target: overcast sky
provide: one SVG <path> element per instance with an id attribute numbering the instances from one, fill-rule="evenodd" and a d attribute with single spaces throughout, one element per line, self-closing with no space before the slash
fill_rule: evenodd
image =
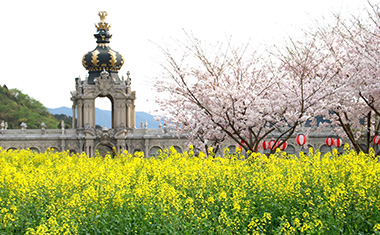
<path id="1" fill-rule="evenodd" d="M 162 71 L 159 66 L 161 55 L 157 45 L 163 45 L 173 39 L 184 38 L 183 29 L 188 32 L 192 31 L 196 37 L 211 43 L 232 36 L 233 42 L 249 42 L 259 45 L 279 44 L 287 36 L 297 36 L 301 30 L 323 16 L 329 18 L 333 13 L 356 14 L 367 5 L 367 0 L 241 0 L 225 1 L 221 0 L 183 1 L 177 0 L 113 1 L 80 0 L 74 1 L 35 1 L 1 1 L 1 47 L 0 64 L 1 68 L 0 85 L 6 84 L 9 88 L 16 88 L 36 99 L 49 108 L 55 108 L 63 106 L 71 107 L 70 91 L 75 89 L 74 78 L 80 76 L 83 80 L 87 73 L 81 62 L 83 55 L 97 46 L 93 35 L 96 31 L 94 24 L 99 22 L 98 11 L 108 11 L 107 21 L 111 26 L 110 31 L 113 36 L 109 46 L 123 55 L 126 61 L 119 73 L 120 76 L 130 70 L 132 81 L 132 89 L 137 92 L 136 111 L 152 112 L 156 109 L 154 101 L 156 95 L 153 84 Z M 95 106 L 104 109 L 110 109 L 110 104 L 98 101 Z"/>

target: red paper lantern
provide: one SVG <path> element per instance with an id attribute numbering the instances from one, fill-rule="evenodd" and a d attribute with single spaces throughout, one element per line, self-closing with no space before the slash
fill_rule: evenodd
<path id="1" fill-rule="evenodd" d="M 271 140 L 269 143 L 270 150 L 271 149 L 275 149 L 277 146 L 277 144 L 275 140 Z"/>
<path id="2" fill-rule="evenodd" d="M 280 145 L 280 149 L 283 150 L 285 150 L 287 147 L 287 142 L 286 141 L 284 142 Z"/>
<path id="3" fill-rule="evenodd" d="M 378 135 L 377 134 L 374 138 L 374 140 L 373 140 L 375 144 L 380 145 L 380 136 Z"/>
<path id="4" fill-rule="evenodd" d="M 297 134 L 296 141 L 299 146 L 303 146 L 306 142 L 306 136 L 302 134 L 299 134 L 298 136 Z"/>
<path id="5" fill-rule="evenodd" d="M 339 138 L 334 141 L 334 145 L 337 147 L 340 147 L 342 144 L 342 140 Z"/>
<path id="6" fill-rule="evenodd" d="M 334 143 L 334 139 L 330 137 L 328 138 L 326 138 L 326 145 L 328 146 L 332 146 Z"/>
<path id="7" fill-rule="evenodd" d="M 267 150 L 269 146 L 269 143 L 265 141 L 263 141 L 262 144 L 263 150 Z"/>

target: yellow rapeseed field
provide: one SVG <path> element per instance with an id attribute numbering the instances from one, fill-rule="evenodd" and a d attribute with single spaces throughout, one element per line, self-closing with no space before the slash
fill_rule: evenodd
<path id="1" fill-rule="evenodd" d="M 89 158 L 84 154 L 71 155 L 67 152 L 57 153 L 50 151 L 38 154 L 28 150 L 5 151 L 0 148 L 0 233 L 6 234 L 221 234 L 380 234 L 380 165 L 372 150 L 370 154 L 357 154 L 346 146 L 345 153 L 339 154 L 336 150 L 323 156 L 311 149 L 308 155 L 301 153 L 299 157 L 281 152 L 268 156 L 254 153 L 247 157 L 241 156 L 238 152 L 220 157 L 201 153 L 196 156 L 191 146 L 185 153 L 176 153 L 174 147 L 164 151 L 156 158 L 147 158 L 141 153 L 134 155 L 124 152 L 112 158 L 108 155 Z"/>

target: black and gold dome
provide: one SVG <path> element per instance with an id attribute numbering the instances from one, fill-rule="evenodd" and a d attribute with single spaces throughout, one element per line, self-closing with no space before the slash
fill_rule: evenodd
<path id="1" fill-rule="evenodd" d="M 97 40 L 97 47 L 93 50 L 87 53 L 83 56 L 82 63 L 85 68 L 89 71 L 88 84 L 94 84 L 94 79 L 100 76 L 100 72 L 107 71 L 115 80 L 118 84 L 120 82 L 120 78 L 118 76 L 118 72 L 124 63 L 124 59 L 122 55 L 116 51 L 112 50 L 109 46 L 109 43 L 112 36 L 109 32 L 110 25 L 104 21 L 107 15 L 107 12 L 101 10 L 98 15 L 100 16 L 101 22 L 99 22 L 97 26 L 95 23 L 98 32 L 94 35 Z"/>

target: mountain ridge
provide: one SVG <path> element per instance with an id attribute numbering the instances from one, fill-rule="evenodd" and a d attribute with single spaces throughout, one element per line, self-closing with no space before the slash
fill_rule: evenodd
<path id="1" fill-rule="evenodd" d="M 16 129 L 20 129 L 20 124 L 25 123 L 29 129 L 36 129 L 41 128 L 41 124 L 43 121 L 47 128 L 51 129 L 58 128 L 61 121 L 51 114 L 42 103 L 30 97 L 30 96 L 15 88 L 9 89 L 5 84 L 2 86 L 0 86 L 0 122 L 4 124 L 3 128 Z"/>

